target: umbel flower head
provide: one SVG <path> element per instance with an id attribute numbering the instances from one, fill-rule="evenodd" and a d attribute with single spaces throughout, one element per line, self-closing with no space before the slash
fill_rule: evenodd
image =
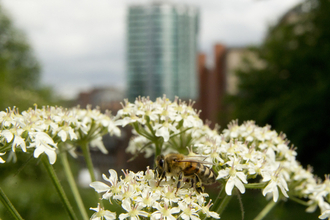
<path id="1" fill-rule="evenodd" d="M 17 151 L 26 153 L 33 152 L 34 157 L 37 158 L 43 153 L 47 155 L 51 164 L 55 163 L 60 144 L 65 143 L 66 147 L 72 151 L 82 140 L 91 144 L 91 146 L 98 147 L 104 153 L 108 153 L 101 140 L 102 135 L 106 133 L 120 135 L 120 129 L 114 123 L 113 118 L 109 112 L 103 114 L 97 109 L 92 109 L 88 107 L 84 109 L 77 108 L 67 109 L 60 107 L 51 107 L 47 106 L 40 109 L 36 108 L 24 111 L 20 114 L 16 108 L 10 109 L 9 107 L 6 112 L 0 111 L 0 156 L 8 155 L 15 156 Z M 4 163 L 6 160 L 0 157 L 0 163 Z"/>
<path id="2" fill-rule="evenodd" d="M 177 98 L 172 102 L 165 97 L 157 98 L 155 102 L 143 97 L 137 98 L 135 102 L 130 104 L 126 99 L 122 110 L 118 111 L 115 124 L 123 126 L 132 125 L 135 136 L 130 141 L 127 151 L 133 154 L 144 152 L 146 157 L 153 155 L 166 154 L 171 152 L 188 154 L 186 148 L 190 146 L 189 154 L 204 157 L 204 160 L 213 164 L 213 169 L 217 174 L 217 180 L 223 184 L 227 195 L 231 197 L 234 187 L 241 193 L 245 193 L 247 187 L 261 189 L 263 195 L 272 198 L 275 203 L 284 197 L 299 199 L 309 199 L 307 211 L 313 211 L 319 206 L 323 217 L 329 215 L 329 187 L 324 186 L 328 183 L 328 175 L 323 183 L 313 175 L 310 169 L 304 169 L 296 159 L 296 148 L 289 146 L 289 142 L 284 133 L 278 133 L 269 126 L 260 127 L 252 120 L 239 125 L 237 120 L 233 121 L 220 133 L 217 128 L 212 129 L 201 121 L 198 111 L 193 109 L 191 101 L 188 105 Z"/>
<path id="3" fill-rule="evenodd" d="M 0 112 L 0 163 L 5 163 L 15 159 L 17 153 L 30 153 L 36 158 L 43 154 L 47 155 L 51 164 L 56 163 L 57 155 L 64 148 L 72 153 L 76 146 L 89 144 L 100 149 L 104 153 L 108 153 L 102 142 L 102 136 L 107 133 L 111 135 L 120 135 L 120 130 L 117 126 L 132 126 L 134 135 L 129 144 L 127 150 L 133 154 L 144 153 L 148 157 L 154 155 L 166 154 L 171 152 L 184 154 L 201 158 L 210 165 L 224 189 L 224 196 L 232 196 L 234 188 L 243 195 L 247 188 L 260 189 L 263 195 L 277 202 L 288 198 L 308 200 L 306 212 L 312 212 L 319 208 L 321 212 L 320 219 L 330 218 L 330 183 L 328 174 L 324 181 L 314 176 L 310 168 L 306 169 L 302 167 L 296 159 L 297 154 L 293 146 L 289 146 L 289 142 L 284 134 L 272 130 L 270 126 L 259 127 L 254 121 L 248 121 L 239 125 L 237 120 L 230 123 L 227 128 L 220 132 L 217 126 L 213 130 L 199 118 L 199 111 L 193 109 L 193 102 L 186 103 L 177 98 L 172 102 L 164 96 L 153 101 L 141 96 L 133 103 L 126 101 L 123 105 L 123 109 L 119 110 L 115 118 L 108 112 L 103 114 L 97 109 L 82 109 L 78 108 L 66 109 L 59 107 L 47 107 L 30 109 L 21 113 L 15 108 Z M 110 177 L 103 175 L 103 179 L 110 184 L 95 181 L 91 185 L 98 193 L 103 193 L 102 198 L 111 202 L 119 202 L 124 212 L 117 217 L 120 219 L 138 219 L 142 216 L 154 219 L 198 219 L 202 216 L 220 218 L 217 213 L 210 211 L 211 203 L 206 201 L 207 193 L 198 194 L 193 187 L 177 187 L 178 176 L 163 181 L 160 185 L 156 184 L 154 171 L 148 168 L 146 172 L 140 172 L 124 171 L 124 177 L 119 178 L 114 170 L 109 170 Z M 117 216 L 100 206 L 94 209 L 93 219 L 112 219 Z"/>
<path id="4" fill-rule="evenodd" d="M 118 178 L 117 174 L 115 170 L 109 170 L 110 176 L 109 178 L 103 174 L 103 178 L 108 184 L 97 181 L 90 184 L 98 193 L 102 193 L 102 198 L 109 201 L 110 203 L 115 202 L 121 205 L 124 212 L 119 215 L 119 219 L 124 219 L 128 218 L 133 219 L 138 219 L 141 217 L 148 217 L 151 219 L 169 219 L 174 220 L 178 218 L 185 219 L 201 219 L 200 216 L 208 216 L 216 219 L 220 218 L 218 214 L 209 210 L 211 203 L 206 201 L 208 194 L 206 193 L 198 194 L 195 189 L 186 187 L 181 188 L 176 192 L 176 184 L 172 181 L 163 181 L 158 187 L 154 175 L 154 171 L 148 168 L 145 172 L 142 171 L 135 173 L 131 171 L 123 171 L 125 177 Z"/>
<path id="5" fill-rule="evenodd" d="M 157 98 L 154 102 L 147 97 L 138 97 L 135 102 L 131 103 L 126 100 L 123 105 L 123 109 L 119 110 L 116 116 L 116 125 L 125 126 L 130 125 L 134 128 L 133 133 L 134 135 L 130 142 L 127 152 L 134 154 L 138 152 L 144 152 L 146 157 L 150 157 L 157 149 L 162 151 L 164 154 L 172 152 L 182 151 L 186 152 L 186 146 L 190 146 L 192 142 L 203 138 L 213 132 L 206 124 L 205 126 L 199 116 L 199 112 L 195 109 L 193 107 L 194 102 L 190 101 L 189 103 L 180 100 L 177 96 L 172 103 L 165 95 L 161 98 Z"/>

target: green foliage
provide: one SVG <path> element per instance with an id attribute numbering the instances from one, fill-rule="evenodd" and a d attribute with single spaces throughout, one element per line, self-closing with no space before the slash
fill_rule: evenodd
<path id="1" fill-rule="evenodd" d="M 0 185 L 6 193 L 8 197 L 24 219 L 44 219 L 46 218 L 50 220 L 63 219 L 68 219 L 67 214 L 57 193 L 50 179 L 40 161 L 35 159 L 36 158 L 28 159 L 33 155 L 28 155 L 20 154 L 17 163 L 8 162 L 10 163 L 1 164 L 1 172 Z M 65 180 L 61 182 L 65 190 L 74 209 L 77 209 L 74 200 L 67 182 L 65 179 L 65 175 L 60 162 L 57 162 L 54 166 L 60 179 Z M 86 189 L 81 188 L 80 191 L 85 202 L 85 207 L 87 211 L 90 207 L 95 206 L 95 202 L 92 198 L 95 192 L 90 188 Z M 11 215 L 0 202 L 0 216 L 4 219 L 11 219 Z M 76 160 L 70 159 L 70 163 L 76 177 L 77 176 L 79 165 Z M 93 211 L 88 211 L 88 215 L 92 215 Z"/>
<path id="2" fill-rule="evenodd" d="M 246 191 L 245 195 L 240 195 L 241 198 L 234 194 L 232 199 L 223 213 L 220 219 L 243 219 L 241 215 L 244 215 L 244 219 L 254 219 L 261 211 L 271 200 L 268 200 L 262 196 L 261 196 L 259 191 Z M 287 220 L 298 219 L 302 220 L 317 219 L 319 213 L 316 212 L 312 213 L 306 213 L 306 207 L 289 200 L 288 202 L 281 201 L 271 210 L 267 216 L 265 216 L 264 220 Z M 214 201 L 217 194 L 210 194 L 210 196 Z M 242 207 L 239 200 L 242 199 Z"/>
<path id="3" fill-rule="evenodd" d="M 41 86 L 39 81 L 41 74 L 40 64 L 34 55 L 32 49 L 28 43 L 24 34 L 19 30 L 14 27 L 12 21 L 7 15 L 4 9 L 0 6 L 0 111 L 10 106 L 16 106 L 23 110 L 33 106 L 35 103 L 39 105 L 55 105 L 55 101 L 52 89 Z M 28 158 L 19 157 L 18 163 L 11 163 L 1 164 L 0 175 L 0 185 L 4 190 L 11 201 L 13 202 L 14 206 L 20 210 L 20 214 L 26 219 L 44 219 L 46 215 L 48 219 L 66 219 L 66 214 L 59 198 L 48 177 L 45 178 L 46 172 L 42 170 L 42 166 L 36 164 L 34 157 L 25 167 L 25 164 Z M 0 219 L 12 219 L 10 214 L 0 203 Z M 90 190 L 91 194 L 94 191 Z"/>
<path id="4" fill-rule="evenodd" d="M 3 110 L 9 106 L 16 106 L 23 110 L 26 109 L 36 103 L 40 105 L 51 104 L 55 104 L 49 101 L 52 99 L 52 92 L 50 88 L 41 88 L 39 81 L 41 72 L 39 63 L 35 57 L 31 48 L 27 41 L 25 36 L 21 31 L 14 27 L 12 22 L 0 4 L 0 110 Z"/>
<path id="5" fill-rule="evenodd" d="M 298 159 L 303 165 L 310 164 L 315 168 L 316 174 L 330 173 L 330 161 L 328 157 L 330 153 L 330 143 L 328 137 L 330 137 L 330 119 L 328 115 L 330 111 L 330 27 L 330 1 L 324 0 L 310 0 L 294 8 L 292 12 L 283 17 L 276 26 L 270 28 L 267 38 L 260 47 L 252 48 L 260 61 L 257 65 L 247 58 L 245 65 L 248 67 L 237 71 L 240 82 L 238 94 L 228 98 L 229 104 L 233 110 L 233 117 L 243 121 L 253 119 L 260 125 L 269 124 L 275 129 L 283 131 L 298 149 Z"/>

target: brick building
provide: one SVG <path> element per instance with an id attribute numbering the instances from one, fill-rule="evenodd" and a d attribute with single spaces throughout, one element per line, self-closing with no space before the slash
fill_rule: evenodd
<path id="1" fill-rule="evenodd" d="M 226 49 L 222 44 L 218 44 L 214 46 L 214 64 L 213 68 L 208 68 L 206 62 L 207 58 L 205 54 L 200 53 L 198 57 L 198 61 L 199 81 L 200 81 L 199 88 L 200 92 L 199 97 L 196 107 L 202 110 L 200 116 L 204 121 L 209 120 L 213 122 L 218 122 L 218 115 L 221 110 L 221 106 L 223 97 L 225 93 L 225 85 L 226 81 L 225 74 L 225 61 Z"/>
<path id="2" fill-rule="evenodd" d="M 258 66 L 262 67 L 263 63 L 258 60 L 254 53 L 243 47 L 226 47 L 221 44 L 216 44 L 213 49 L 213 66 L 210 68 L 207 64 L 208 57 L 203 53 L 198 54 L 199 87 L 200 92 L 198 101 L 196 104 L 196 108 L 202 110 L 200 117 L 204 120 L 211 120 L 212 124 L 216 123 L 221 124 L 220 115 L 222 111 L 225 107 L 223 102 L 226 94 L 235 95 L 238 91 L 238 79 L 235 73 L 237 69 L 242 69 L 246 68 L 243 61 L 247 57 Z"/>

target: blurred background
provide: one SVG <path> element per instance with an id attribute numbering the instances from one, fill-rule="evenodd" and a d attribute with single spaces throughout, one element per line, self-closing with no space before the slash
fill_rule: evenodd
<path id="1" fill-rule="evenodd" d="M 124 98 L 129 98 L 132 102 L 136 96 L 149 96 L 153 99 L 164 94 L 173 99 L 176 95 L 185 100 L 197 100 L 195 107 L 202 110 L 201 119 L 220 124 L 223 129 L 232 119 L 239 119 L 240 124 L 246 120 L 255 120 L 260 127 L 269 124 L 278 132 L 283 131 L 297 150 L 299 160 L 305 168 L 310 164 L 316 174 L 323 178 L 324 173 L 330 173 L 330 145 L 328 140 L 330 120 L 327 116 L 330 111 L 330 2 L 326 0 L 256 0 L 154 1 L 133 0 L 117 1 L 73 1 L 0 0 L 0 111 L 16 105 L 22 111 L 34 105 L 61 105 L 66 107 L 91 105 L 100 107 L 102 111 L 109 109 L 115 114 Z M 15 199 L 17 207 L 27 219 L 41 219 L 47 215 L 51 219 L 62 219 L 58 210 L 62 206 L 56 194 L 49 194 L 50 181 L 43 177 L 45 172 L 34 161 L 21 169 L 27 158 L 22 158 L 16 165 L 8 164 L 1 165 L 0 184 L 7 191 L 16 187 L 8 196 Z M 125 162 L 131 157 L 124 152 L 130 136 L 130 130 L 123 130 L 123 138 L 105 138 L 105 144 L 109 151 L 109 155 L 94 153 L 100 173 L 107 173 L 108 168 L 142 170 L 151 162 L 140 158 L 140 167 Z M 305 215 L 303 207 L 290 203 L 276 209 L 269 219 L 292 219 L 291 213 L 302 213 L 301 219 L 311 219 L 311 215 Z M 84 161 L 73 162 L 83 188 L 85 180 L 83 171 Z M 7 219 L 9 215 L 0 204 L 0 218 Z M 249 215 L 254 216 L 254 212 L 246 208 L 247 220 Z M 36 193 L 32 199 L 27 189 Z M 96 206 L 94 202 L 85 207 Z M 83 190 L 87 197 L 90 191 Z"/>

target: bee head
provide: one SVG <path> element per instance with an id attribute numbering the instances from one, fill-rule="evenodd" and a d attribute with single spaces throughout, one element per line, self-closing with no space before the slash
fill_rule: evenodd
<path id="1" fill-rule="evenodd" d="M 163 155 L 158 155 L 160 156 L 157 156 L 155 163 L 156 161 L 156 174 L 155 178 L 157 176 L 159 178 L 161 176 L 165 169 L 165 159 Z"/>
<path id="2" fill-rule="evenodd" d="M 164 161 L 165 163 L 164 158 L 165 160 L 164 155 L 160 155 L 158 156 L 157 156 L 156 160 L 156 164 L 158 168 L 163 169 L 164 169 Z"/>

